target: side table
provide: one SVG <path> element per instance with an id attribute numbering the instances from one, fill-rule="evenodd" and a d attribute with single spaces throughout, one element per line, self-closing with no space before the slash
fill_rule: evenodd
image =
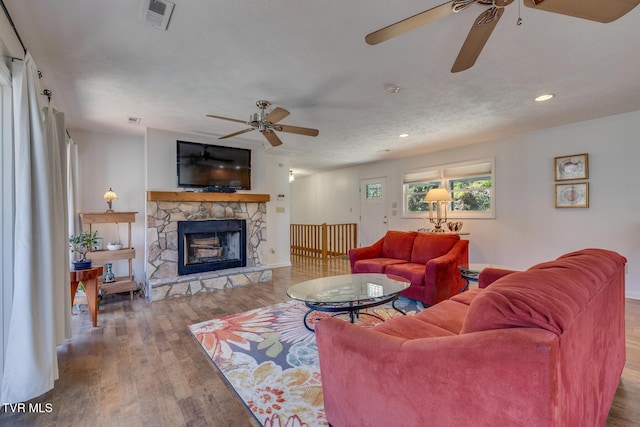
<path id="1" fill-rule="evenodd" d="M 94 327 L 97 327 L 98 288 L 98 277 L 103 274 L 103 265 L 81 270 L 70 270 L 71 298 L 71 305 L 73 306 L 74 298 L 80 281 L 83 283 L 85 289 L 89 313 Z"/>
<path id="2" fill-rule="evenodd" d="M 470 282 L 478 283 L 479 276 L 482 270 L 486 268 L 497 268 L 509 270 L 518 270 L 512 267 L 494 264 L 471 263 L 458 266 L 462 277 L 465 279 L 466 283 L 461 291 L 461 293 L 465 291 L 469 288 Z"/>

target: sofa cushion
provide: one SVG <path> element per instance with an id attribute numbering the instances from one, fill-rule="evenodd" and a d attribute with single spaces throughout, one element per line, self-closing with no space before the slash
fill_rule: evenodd
<path id="1" fill-rule="evenodd" d="M 444 300 L 439 303 L 419 312 L 414 317 L 419 320 L 426 322 L 448 331 L 454 334 L 459 334 L 462 328 L 464 320 L 470 307 L 465 304 L 449 300 Z"/>
<path id="2" fill-rule="evenodd" d="M 483 290 L 479 288 L 474 288 L 453 296 L 449 299 L 463 304 L 470 305 L 473 301 Z"/>
<path id="3" fill-rule="evenodd" d="M 407 263 L 399 263 L 387 266 L 384 273 L 389 274 L 397 275 L 407 279 L 414 285 L 424 285 L 425 277 L 425 264 L 420 264 L 405 262 Z"/>
<path id="4" fill-rule="evenodd" d="M 388 231 L 383 240 L 382 250 L 381 254 L 382 258 L 393 258 L 408 261 L 410 260 L 413 245 L 415 238 L 418 233 L 414 232 L 396 231 Z"/>
<path id="5" fill-rule="evenodd" d="M 386 273 L 386 268 L 391 265 L 398 264 L 407 263 L 408 261 L 400 259 L 380 258 L 374 258 L 372 259 L 367 259 L 356 261 L 354 264 L 353 273 Z"/>
<path id="6" fill-rule="evenodd" d="M 377 324 L 373 330 L 389 335 L 409 340 L 434 337 L 451 336 L 456 334 L 432 324 L 418 319 L 413 316 L 404 316 L 400 315 L 394 317 L 388 321 Z"/>
<path id="7" fill-rule="evenodd" d="M 432 259 L 447 254 L 451 249 L 460 239 L 459 235 L 455 234 L 439 234 L 417 233 L 413 246 L 410 258 L 408 258 L 411 262 L 419 264 L 425 264 Z"/>
<path id="8" fill-rule="evenodd" d="M 535 327 L 545 329 L 561 335 L 599 290 L 608 284 L 616 269 L 624 263 L 624 258 L 616 254 L 617 258 L 597 249 L 590 253 L 589 250 L 559 258 L 557 261 L 537 265 L 524 272 L 518 272 L 502 277 L 481 292 L 471 304 L 462 329 L 462 333 L 504 328 L 525 327 Z"/>

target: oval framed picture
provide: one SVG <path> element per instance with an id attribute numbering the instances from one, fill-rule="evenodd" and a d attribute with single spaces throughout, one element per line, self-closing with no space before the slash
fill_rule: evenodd
<path id="1" fill-rule="evenodd" d="M 554 157 L 555 177 L 556 182 L 557 181 L 588 179 L 589 175 L 588 170 L 588 153 L 587 153 L 559 157 Z"/>
<path id="2" fill-rule="evenodd" d="M 589 189 L 588 182 L 577 182 L 579 183 L 563 184 L 555 184 L 556 191 L 555 194 L 555 208 L 589 208 Z"/>

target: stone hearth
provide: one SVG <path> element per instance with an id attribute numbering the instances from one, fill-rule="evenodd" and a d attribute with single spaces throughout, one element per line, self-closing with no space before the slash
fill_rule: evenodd
<path id="1" fill-rule="evenodd" d="M 269 282 L 272 278 L 272 270 L 264 266 L 261 260 L 261 245 L 266 241 L 266 203 L 262 202 L 225 201 L 215 202 L 197 200 L 177 201 L 158 201 L 149 196 L 147 203 L 147 278 L 149 294 L 153 300 L 167 299 L 234 287 Z M 178 236 L 177 225 L 179 221 L 198 220 L 210 220 L 212 219 L 239 219 L 247 221 L 247 266 L 209 272 L 185 275 L 178 275 Z"/>

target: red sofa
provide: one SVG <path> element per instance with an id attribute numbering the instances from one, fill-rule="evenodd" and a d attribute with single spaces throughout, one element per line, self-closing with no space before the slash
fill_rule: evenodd
<path id="1" fill-rule="evenodd" d="M 413 316 L 397 316 L 373 328 L 365 328 L 334 318 L 324 319 L 316 326 L 326 418 L 335 427 L 362 426 L 604 426 L 625 364 L 624 267 L 626 259 L 617 253 L 600 249 L 585 249 L 533 267 L 523 272 L 510 272 L 485 269 L 480 276 L 479 284 L 486 287 L 468 291 L 428 308 Z"/>
<path id="2" fill-rule="evenodd" d="M 370 246 L 352 249 L 349 252 L 352 273 L 381 273 L 397 275 L 405 278 L 411 281 L 411 285 L 402 295 L 422 302 L 429 305 L 445 300 L 462 291 L 466 282 L 461 277 L 458 266 L 468 263 L 468 241 L 460 239 L 458 234 L 436 234 L 400 231 L 388 231 L 385 236 Z"/>

